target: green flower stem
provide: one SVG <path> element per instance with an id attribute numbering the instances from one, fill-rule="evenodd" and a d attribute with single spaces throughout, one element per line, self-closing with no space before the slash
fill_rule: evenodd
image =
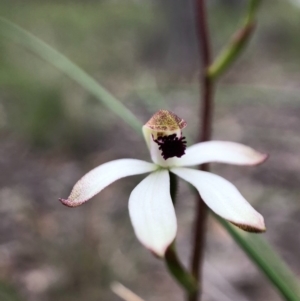
<path id="1" fill-rule="evenodd" d="M 237 58 L 243 50 L 249 39 L 255 27 L 253 23 L 249 23 L 241 29 L 236 32 L 231 40 L 227 46 L 223 49 L 219 55 L 215 60 L 208 70 L 208 76 L 213 80 L 215 80 L 226 71 Z"/>
<path id="2" fill-rule="evenodd" d="M 227 70 L 243 51 L 253 32 L 255 28 L 255 20 L 256 13 L 260 4 L 261 4 L 262 0 L 250 0 L 248 7 L 247 13 L 242 28 L 237 31 L 233 36 L 230 42 L 224 48 L 217 57 L 207 71 L 207 75 L 211 80 L 215 80 L 223 74 Z"/>
<path id="3" fill-rule="evenodd" d="M 66 57 L 30 33 L 21 28 L 15 24 L 3 18 L 0 18 L 0 34 L 22 45 L 39 56 L 75 81 L 98 99 L 104 105 L 135 130 L 141 133 L 142 124 L 129 109 L 128 109 L 117 99 L 103 87 L 98 82 L 79 67 Z"/>
<path id="4" fill-rule="evenodd" d="M 176 197 L 178 189 L 178 180 L 176 175 L 170 172 L 169 171 L 170 183 L 170 193 L 172 201 L 175 207 L 175 205 Z"/>
<path id="5" fill-rule="evenodd" d="M 258 9 L 262 2 L 262 0 L 250 0 L 249 2 L 247 14 L 245 21 L 246 25 L 247 24 L 251 23 L 254 19 L 256 15 Z"/>
<path id="6" fill-rule="evenodd" d="M 198 290 L 198 286 L 196 281 L 194 277 L 186 270 L 180 262 L 177 255 L 175 247 L 175 243 L 173 243 L 167 250 L 165 256 L 165 260 L 167 267 L 169 271 L 177 281 L 184 289 L 188 294 L 188 295 L 192 295 L 193 294 Z"/>
<path id="7" fill-rule="evenodd" d="M 184 289 L 188 295 L 194 294 L 198 289 L 197 282 L 193 276 L 187 271 L 181 263 L 177 255 L 175 244 L 175 240 L 169 247 L 166 252 L 165 257 L 165 262 L 168 269 L 170 273 Z M 178 186 L 178 179 L 176 175 L 170 172 L 169 171 L 170 181 L 170 194 L 175 207 L 175 203 Z"/>
<path id="8" fill-rule="evenodd" d="M 300 301 L 300 284 L 296 277 L 284 263 L 280 257 L 275 253 L 273 249 L 262 236 L 255 234 L 250 234 L 242 231 L 233 226 L 228 222 L 218 216 L 213 214 L 218 221 L 228 232 L 235 241 L 244 251 L 249 257 L 253 261 L 280 293 L 285 300 L 290 301 Z"/>

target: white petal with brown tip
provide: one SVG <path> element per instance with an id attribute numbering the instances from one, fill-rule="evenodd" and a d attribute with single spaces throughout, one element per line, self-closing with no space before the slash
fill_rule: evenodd
<path id="1" fill-rule="evenodd" d="M 211 210 L 225 219 L 231 222 L 246 231 L 253 232 L 265 232 L 265 227 L 264 220 L 261 214 L 256 211 L 246 200 L 240 193 L 234 185 L 225 179 L 217 175 L 207 172 L 186 168 L 181 168 L 171 168 L 171 172 L 175 174 L 190 183 L 197 189 L 203 200 Z"/>
<path id="2" fill-rule="evenodd" d="M 142 244 L 143 244 L 154 253 L 158 256 L 163 257 L 167 248 L 175 238 L 177 230 L 177 225 L 175 212 L 170 193 L 170 184 L 169 175 L 167 170 L 159 170 L 146 177 L 131 193 L 129 201 L 129 211 L 132 224 L 136 235 Z"/>
<path id="3" fill-rule="evenodd" d="M 141 174 L 153 171 L 157 169 L 156 165 L 144 161 L 133 159 L 121 159 L 113 161 L 101 165 L 97 167 L 89 172 L 78 181 L 73 188 L 71 193 L 68 199 L 59 199 L 63 204 L 70 207 L 75 207 L 80 205 L 87 201 L 98 193 L 110 184 L 119 179 L 128 176 L 134 175 Z"/>
<path id="4" fill-rule="evenodd" d="M 267 155 L 259 152 L 245 145 L 233 142 L 223 141 L 210 141 L 196 144 L 186 149 L 186 153 L 183 157 L 176 159 L 175 166 L 190 166 L 197 165 L 210 162 L 215 162 L 231 164 L 242 165 L 255 165 L 259 164 L 263 162 L 267 159 Z"/>

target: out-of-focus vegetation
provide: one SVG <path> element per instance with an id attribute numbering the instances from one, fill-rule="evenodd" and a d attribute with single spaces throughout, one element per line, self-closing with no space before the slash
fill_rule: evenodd
<path id="1" fill-rule="evenodd" d="M 139 178 L 127 179 L 116 183 L 83 207 L 72 210 L 62 207 L 55 199 L 67 195 L 72 185 L 85 171 L 105 161 L 121 157 L 133 157 L 148 158 L 144 142 L 83 89 L 52 67 L 11 41 L 0 37 L 0 277 L 9 289 L 0 292 L 8 296 L 13 285 L 25 300 L 90 300 L 117 300 L 109 290 L 110 281 L 119 280 L 148 300 L 181 300 L 180 291 L 164 271 L 163 264 L 151 256 L 136 241 L 128 219 L 127 202 L 129 192 Z M 1 15 L 28 30 L 64 54 L 98 80 L 144 121 L 159 108 L 169 108 L 188 121 L 188 136 L 197 137 L 198 75 L 197 46 L 194 33 L 191 1 L 25 1 L 0 1 Z M 263 166 L 255 169 L 220 166 L 213 167 L 217 172 L 232 180 L 266 217 L 268 231 L 266 236 L 278 249 L 281 255 L 299 276 L 300 271 L 299 252 L 299 241 L 294 232 L 299 226 L 300 206 L 298 201 L 300 173 L 299 151 L 300 69 L 299 9 L 288 1 L 265 0 L 258 17 L 258 28 L 245 54 L 241 57 L 222 82 L 216 96 L 217 107 L 214 130 L 216 139 L 239 141 L 270 153 L 270 161 Z M 276 293 L 226 234 L 215 223 L 211 222 L 207 250 L 204 285 L 205 300 L 280 300 Z M 210 26 L 215 54 L 225 43 L 242 20 L 246 1 L 211 1 L 209 7 Z M 178 205 L 179 227 L 178 247 L 183 257 L 187 259 L 189 254 L 188 245 L 194 204 L 187 187 L 182 185 Z M 18 300 L 12 295 L 3 300 Z"/>

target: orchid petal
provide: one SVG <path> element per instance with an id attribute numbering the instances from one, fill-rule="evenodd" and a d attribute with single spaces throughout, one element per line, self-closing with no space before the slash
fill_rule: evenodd
<path id="1" fill-rule="evenodd" d="M 232 164 L 241 165 L 256 165 L 262 163 L 269 157 L 265 154 L 258 152 L 251 148 L 245 145 L 233 142 L 223 141 L 210 141 L 196 144 L 191 146 L 186 149 L 186 154 L 181 158 L 176 160 L 176 166 L 190 166 L 204 164 L 202 163 L 215 162 Z"/>
<path id="2" fill-rule="evenodd" d="M 92 170 L 85 175 L 77 182 L 73 188 L 71 193 L 68 199 L 59 199 L 63 204 L 70 207 L 75 207 L 80 205 L 87 201 L 98 193 L 110 184 L 119 179 L 128 176 L 134 175 L 141 174 L 153 171 L 157 169 L 156 165 L 144 161 L 133 159 L 119 159 L 101 165 Z"/>
<path id="3" fill-rule="evenodd" d="M 251 206 L 232 183 L 217 175 L 207 172 L 185 168 L 171 168 L 171 172 L 175 174 L 193 185 L 197 189 L 203 200 L 211 210 L 225 219 L 246 231 L 253 232 L 265 232 L 265 226 L 263 217 Z"/>
<path id="4" fill-rule="evenodd" d="M 129 201 L 129 211 L 132 224 L 136 235 L 140 242 L 158 256 L 163 257 L 167 248 L 175 238 L 177 230 L 177 225 L 175 212 L 170 193 L 170 182 L 169 175 L 167 170 L 159 170 L 146 177 L 131 193 Z"/>

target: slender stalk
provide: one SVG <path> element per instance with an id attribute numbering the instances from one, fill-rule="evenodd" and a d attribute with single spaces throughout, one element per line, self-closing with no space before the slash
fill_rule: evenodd
<path id="1" fill-rule="evenodd" d="M 185 268 L 178 258 L 175 246 L 175 240 L 168 248 L 165 255 L 165 262 L 168 269 L 170 273 L 178 283 L 178 284 L 182 286 L 185 291 L 188 295 L 193 295 L 197 290 L 197 282 L 189 271 L 185 269 Z M 178 180 L 176 175 L 170 172 L 169 174 L 170 178 L 170 193 L 174 207 L 176 202 L 176 197 L 178 185 Z"/>
<path id="2" fill-rule="evenodd" d="M 184 289 L 187 293 L 189 295 L 194 295 L 198 288 L 197 286 L 197 282 L 193 276 L 187 271 L 181 263 L 177 255 L 177 253 L 175 247 L 175 241 L 167 250 L 165 256 L 165 262 L 170 273 L 176 280 Z"/>
<path id="3" fill-rule="evenodd" d="M 255 22 L 250 22 L 236 32 L 231 39 L 228 45 L 222 50 L 208 70 L 208 75 L 211 79 L 215 80 L 220 77 L 224 73 L 225 73 L 230 66 L 231 66 L 234 61 L 236 61 L 239 55 L 243 51 L 251 37 L 253 32 L 255 28 Z"/>
<path id="4" fill-rule="evenodd" d="M 201 69 L 200 85 L 202 94 L 200 101 L 202 105 L 200 114 L 201 118 L 199 141 L 201 142 L 210 140 L 212 130 L 213 98 L 213 81 L 206 75 L 211 62 L 211 55 L 206 9 L 204 0 L 196 0 L 196 22 L 199 44 L 200 56 L 202 64 Z M 198 283 L 201 283 L 201 270 L 203 259 L 203 253 L 205 241 L 205 229 L 207 214 L 207 208 L 199 194 L 196 201 L 197 210 L 194 228 L 191 263 L 191 272 Z M 189 297 L 188 301 L 197 301 L 200 294 L 200 289 Z M 209 164 L 204 164 L 199 167 L 200 170 L 209 171 Z"/>
<path id="5" fill-rule="evenodd" d="M 196 22 L 200 52 L 200 58 L 202 62 L 200 84 L 202 93 L 200 101 L 202 105 L 200 114 L 201 118 L 201 130 L 199 136 L 199 142 L 207 141 L 211 139 L 213 112 L 213 100 L 214 80 L 230 67 L 235 60 L 242 51 L 253 31 L 255 24 L 254 18 L 258 8 L 263 0 L 250 0 L 245 20 L 242 28 L 237 32 L 233 38 L 213 63 L 211 61 L 211 53 L 209 37 L 209 32 L 207 22 L 207 15 L 205 5 L 205 0 L 195 0 L 196 10 Z M 201 282 L 201 270 L 203 258 L 203 252 L 205 241 L 205 228 L 208 209 L 199 195 L 197 198 L 197 210 L 194 228 L 194 232 L 191 262 L 191 273 L 200 284 Z M 193 295 L 189 297 L 189 301 L 197 301 L 200 294 L 200 290 Z M 209 171 L 209 164 L 204 164 L 199 167 L 200 170 Z"/>
<path id="6" fill-rule="evenodd" d="M 176 198 L 178 189 L 178 180 L 176 175 L 170 172 L 169 171 L 170 183 L 170 193 L 172 201 L 175 207 Z"/>
<path id="7" fill-rule="evenodd" d="M 207 70 L 208 76 L 211 80 L 215 80 L 220 77 L 223 73 L 227 71 L 236 60 L 243 51 L 244 50 L 254 31 L 256 23 L 255 19 L 256 13 L 262 0 L 250 0 L 248 6 L 245 18 L 243 24 L 233 35 L 231 39 L 225 47 L 224 47 L 211 65 Z"/>
<path id="8" fill-rule="evenodd" d="M 248 8 L 248 12 L 245 20 L 245 24 L 247 24 L 251 23 L 254 19 L 258 9 L 262 2 L 262 0 L 250 0 L 249 3 Z"/>

